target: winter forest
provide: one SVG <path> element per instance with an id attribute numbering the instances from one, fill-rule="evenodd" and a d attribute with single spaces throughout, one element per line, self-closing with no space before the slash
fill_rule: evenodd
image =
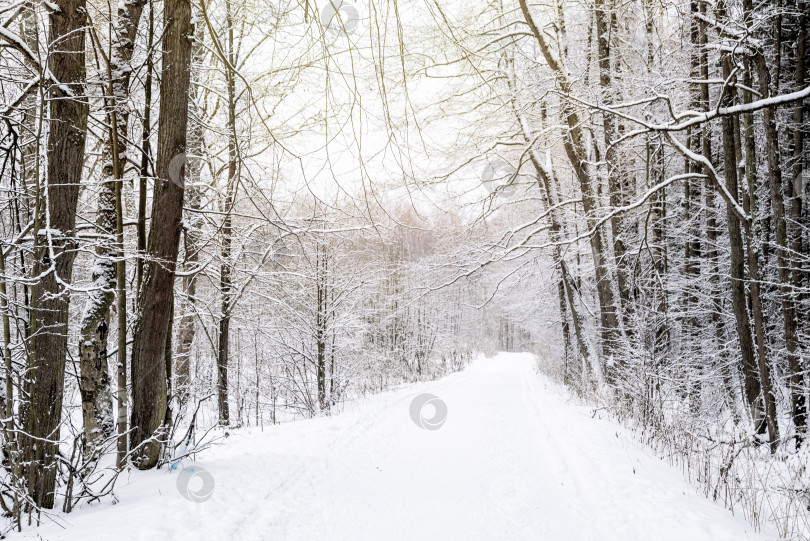
<path id="1" fill-rule="evenodd" d="M 0 534 L 41 539 L 810 539 L 810 69 L 810 1 L 806 0 L 163 0 L 0 0 L 0 442 Z"/>

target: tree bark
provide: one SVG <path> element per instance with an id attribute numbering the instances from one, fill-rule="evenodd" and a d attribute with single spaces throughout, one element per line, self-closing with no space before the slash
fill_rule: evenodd
<path id="1" fill-rule="evenodd" d="M 156 437 L 165 419 L 167 396 L 165 350 L 173 293 L 173 286 L 181 229 L 184 190 L 182 173 L 170 172 L 170 161 L 186 151 L 192 31 L 189 0 L 167 0 L 164 5 L 164 18 L 166 22 L 160 90 L 161 102 L 159 121 L 155 185 L 145 268 L 143 287 L 139 294 L 140 316 L 135 330 L 132 351 L 131 372 L 133 405 L 131 419 L 131 451 L 134 463 L 140 470 L 155 467 L 159 457 L 160 443 Z"/>
<path id="2" fill-rule="evenodd" d="M 75 250 L 75 220 L 84 159 L 88 109 L 84 96 L 86 7 L 84 0 L 55 0 L 57 8 L 49 16 L 50 26 L 49 43 L 53 44 L 48 59 L 49 70 L 62 85 L 50 87 L 50 125 L 47 144 L 48 160 L 44 190 L 38 190 L 38 199 L 45 195 L 44 205 L 37 205 L 34 233 L 35 242 L 33 275 L 41 277 L 32 290 L 30 353 L 26 389 L 30 399 L 22 422 L 26 433 L 21 439 L 23 456 L 28 465 L 27 486 L 30 497 L 37 506 L 49 509 L 53 507 L 55 492 L 57 443 L 59 439 L 67 348 L 69 293 L 64 285 L 71 282 Z M 65 97 L 64 88 L 69 88 L 72 96 Z M 46 208 L 48 214 L 42 218 L 39 211 Z"/>
<path id="3" fill-rule="evenodd" d="M 147 36 L 147 45 L 146 72 L 144 84 L 144 108 L 142 122 L 141 145 L 141 156 L 138 197 L 137 246 L 135 298 L 138 299 L 143 280 L 144 260 L 146 249 L 146 215 L 147 181 L 151 156 L 151 143 L 152 84 L 154 68 L 152 53 L 154 38 L 154 3 L 150 0 L 149 21 Z"/>
<path id="4" fill-rule="evenodd" d="M 203 36 L 202 25 L 197 25 L 195 42 L 192 46 L 192 81 L 190 85 L 190 99 L 189 108 L 192 113 L 189 118 L 187 161 L 185 165 L 185 194 L 189 211 L 184 218 L 184 272 L 195 271 L 184 276 L 182 284 L 184 294 L 181 314 L 178 325 L 174 372 L 175 382 L 175 394 L 180 405 L 184 405 L 189 395 L 191 382 L 190 357 L 195 335 L 196 288 L 197 275 L 195 270 L 199 261 L 200 239 L 203 222 L 201 212 L 201 182 L 203 127 L 201 120 L 202 111 L 198 102 L 200 98 L 198 82 L 201 72 L 197 66 L 202 61 L 203 53 L 202 42 Z"/>
<path id="5" fill-rule="evenodd" d="M 651 264 L 655 277 L 652 282 L 655 295 L 656 309 L 654 327 L 654 339 L 653 352 L 657 363 L 669 348 L 670 336 L 668 320 L 669 302 L 665 281 L 667 276 L 667 263 L 666 224 L 667 210 L 666 189 L 662 189 L 654 194 L 650 201 L 650 215 L 652 240 L 651 255 Z M 664 146 L 659 134 L 656 141 L 648 136 L 646 145 L 648 188 L 657 185 L 665 179 Z M 645 27 L 647 43 L 647 74 L 652 75 L 656 67 L 660 69 L 661 59 L 659 50 L 658 66 L 656 66 L 655 43 L 654 4 L 651 0 L 645 0 Z M 647 118 L 652 118 L 649 112 Z"/>
<path id="6" fill-rule="evenodd" d="M 755 356 L 745 288 L 746 281 L 745 270 L 745 256 L 740 221 L 729 205 L 727 211 L 727 221 L 731 254 L 731 282 L 732 302 L 740 348 L 745 400 L 756 428 L 759 432 L 761 418 L 759 401 L 762 389 Z M 725 116 L 722 120 L 724 167 L 727 188 L 732 197 L 738 199 L 739 188 L 738 183 L 733 119 Z M 731 76 L 731 61 L 727 55 L 723 55 L 722 63 L 722 75 L 725 79 Z M 732 95 L 727 91 L 723 99 L 724 105 L 729 106 L 733 104 Z M 775 428 L 769 425 L 769 430 Z M 773 432 L 770 438 L 773 442 Z"/>
<path id="7" fill-rule="evenodd" d="M 595 0 L 594 9 L 596 29 L 599 76 L 601 91 L 601 102 L 607 107 L 611 107 L 616 90 L 612 84 L 613 79 L 610 36 L 611 30 L 611 15 L 606 4 L 606 0 Z M 615 117 L 611 114 L 602 112 L 603 137 L 606 151 L 604 157 L 607 170 L 607 177 L 610 205 L 614 208 L 622 207 L 627 203 L 626 182 L 624 169 L 616 156 L 616 149 L 613 145 L 617 138 L 618 129 Z M 630 309 L 630 293 L 628 267 L 625 256 L 627 250 L 624 235 L 623 216 L 617 213 L 610 219 L 613 243 L 613 254 L 619 295 L 622 306 L 622 313 L 627 319 Z"/>
<path id="8" fill-rule="evenodd" d="M 682 329 L 687 356 L 693 358 L 692 349 L 696 341 L 696 335 L 701 325 L 696 315 L 699 301 L 698 278 L 700 271 L 702 225 L 700 221 L 701 191 L 700 180 L 687 178 L 684 182 L 684 217 L 686 238 L 684 244 L 684 262 L 683 269 L 684 279 Z M 690 25 L 690 39 L 693 50 L 690 55 L 690 75 L 693 80 L 699 80 L 701 76 L 701 41 L 700 24 L 697 18 L 699 11 L 699 4 L 697 0 L 691 0 L 690 5 L 691 20 Z M 692 152 L 701 153 L 703 149 L 702 138 L 702 127 L 693 126 L 687 130 L 687 146 Z M 690 85 L 690 110 L 701 110 L 701 85 L 694 83 Z M 686 172 L 700 174 L 704 172 L 702 166 L 687 159 Z"/>
<path id="9" fill-rule="evenodd" d="M 804 132 L 807 128 L 804 122 L 804 116 L 805 102 L 797 101 L 794 108 L 793 151 L 792 190 L 790 194 L 789 217 L 794 226 L 791 242 L 791 252 L 795 254 L 805 254 L 802 230 L 803 201 L 808 197 L 809 182 L 805 178 L 810 179 L 804 169 Z M 805 88 L 805 77 L 808 33 L 807 28 L 808 11 L 810 3 L 806 0 L 799 4 L 800 12 L 797 23 L 795 78 L 796 88 Z M 792 273 L 792 282 L 796 292 L 804 291 L 805 282 L 807 278 L 807 269 L 802 269 L 800 265 L 794 265 Z M 798 330 L 800 335 L 808 332 L 808 313 L 796 315 L 800 326 Z"/>
<path id="10" fill-rule="evenodd" d="M 756 430 L 762 434 L 766 428 L 769 433 L 771 451 L 775 451 L 779 443 L 779 432 L 775 400 L 766 340 L 766 332 L 767 324 L 761 296 L 761 253 L 759 241 L 761 237 L 756 186 L 756 152 L 754 139 L 753 114 L 743 115 L 744 137 L 740 136 L 739 118 L 735 119 L 734 131 L 737 163 L 742 164 L 745 173 L 746 185 L 743 191 L 743 210 L 752 218 L 751 223 L 745 225 L 746 249 L 749 277 L 749 293 L 757 357 L 757 367 L 764 408 L 764 412 L 760 412 L 761 406 L 751 412 L 756 425 L 758 418 L 764 418 L 764 424 L 760 423 Z M 743 75 L 743 84 L 751 89 L 750 71 L 746 70 Z M 746 91 L 742 94 L 745 103 L 751 102 L 751 93 Z M 745 150 L 743 159 L 743 138 Z"/>
<path id="11" fill-rule="evenodd" d="M 133 53 L 135 37 L 145 0 L 120 2 L 111 40 L 111 56 L 107 60 L 108 96 L 104 97 L 108 110 L 107 118 L 111 127 L 104 145 L 101 188 L 98 196 L 96 224 L 100 233 L 108 237 L 108 241 L 96 248 L 97 259 L 92 271 L 94 289 L 89 293 L 80 329 L 79 351 L 81 376 L 80 381 L 85 438 L 85 453 L 91 453 L 97 440 L 108 437 L 114 430 L 111 387 L 107 362 L 107 339 L 111 307 L 115 296 L 119 265 L 124 264 L 118 253 L 118 205 L 120 185 L 124 176 L 127 150 L 129 84 L 131 71 L 130 62 Z M 126 355 L 126 350 L 119 350 L 119 357 Z M 117 262 L 112 261 L 119 255 Z M 126 289 L 119 289 L 119 294 Z"/>
<path id="12" fill-rule="evenodd" d="M 715 346 L 718 352 L 717 359 L 717 369 L 722 376 L 729 405 L 734 408 L 734 386 L 732 382 L 731 368 L 726 361 L 726 355 L 722 352 L 726 334 L 723 315 L 723 300 L 725 296 L 720 287 L 720 262 L 717 248 L 719 235 L 718 214 L 715 191 L 711 181 L 708 177 L 704 184 L 706 223 L 706 241 L 705 259 L 709 267 L 709 296 L 712 300 L 711 319 L 715 337 Z M 707 22 L 699 20 L 700 45 L 699 56 L 700 78 L 703 82 L 700 86 L 701 111 L 710 111 L 708 43 Z M 712 133 L 710 124 L 705 122 L 702 126 L 702 154 L 713 163 Z M 701 14 L 706 16 L 707 4 L 702 2 L 699 7 Z"/>
<path id="13" fill-rule="evenodd" d="M 316 349 L 316 375 L 319 407 L 322 412 L 330 408 L 327 400 L 326 369 L 326 325 L 328 292 L 327 287 L 328 258 L 326 246 L 316 243 L 315 275 L 316 297 L 315 327 Z M 418 352 L 416 356 L 418 373 L 421 375 L 420 357 Z"/>
<path id="14" fill-rule="evenodd" d="M 791 258 L 789 252 L 789 235 L 785 209 L 779 142 L 776 128 L 775 107 L 768 107 L 763 110 L 763 118 L 766 140 L 766 151 L 770 194 L 776 245 L 776 256 L 788 371 L 788 382 L 791 405 L 791 417 L 796 430 L 797 445 L 801 444 L 806 431 L 807 419 L 807 410 L 804 386 L 804 375 L 798 350 L 797 325 L 791 269 Z M 758 54 L 756 58 L 759 81 L 759 90 L 763 99 L 770 96 L 769 86 L 770 72 L 764 55 Z"/>
<path id="15" fill-rule="evenodd" d="M 219 324 L 219 336 L 217 373 L 219 424 L 229 425 L 228 383 L 229 335 L 232 305 L 232 270 L 231 255 L 232 233 L 232 211 L 234 192 L 237 183 L 238 167 L 238 153 L 235 124 L 236 120 L 236 100 L 233 68 L 235 60 L 234 47 L 234 32 L 230 0 L 226 2 L 226 17 L 228 52 L 228 65 L 225 70 L 227 83 L 228 113 L 228 174 L 225 198 L 222 210 L 224 214 L 222 229 L 221 264 L 220 274 L 221 312 Z"/>

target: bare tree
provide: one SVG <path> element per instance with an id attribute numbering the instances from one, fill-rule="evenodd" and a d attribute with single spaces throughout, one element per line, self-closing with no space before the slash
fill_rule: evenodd
<path id="1" fill-rule="evenodd" d="M 167 409 L 167 392 L 165 354 L 173 297 L 174 277 L 180 239 L 184 189 L 182 173 L 172 170 L 172 160 L 186 152 L 192 31 L 190 3 L 186 0 L 171 0 L 165 3 L 164 18 L 167 22 L 163 52 L 156 174 L 152 211 L 143 286 L 140 292 L 138 305 L 141 311 L 135 328 L 131 362 L 132 400 L 130 451 L 138 468 L 147 469 L 155 466 L 159 457 L 161 430 Z"/>

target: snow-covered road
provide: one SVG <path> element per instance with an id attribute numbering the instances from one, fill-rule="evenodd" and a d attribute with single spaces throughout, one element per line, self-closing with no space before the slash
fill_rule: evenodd
<path id="1" fill-rule="evenodd" d="M 199 461 L 214 481 L 212 497 L 201 504 L 185 500 L 176 488 L 177 472 L 138 472 L 121 481 L 119 505 L 104 503 L 67 515 L 62 528 L 51 523 L 38 531 L 43 539 L 100 540 L 331 540 L 517 540 L 680 541 L 761 539 L 741 519 L 697 494 L 680 474 L 642 448 L 621 427 L 609 421 L 592 418 L 593 409 L 573 404 L 564 390 L 536 372 L 531 354 L 499 354 L 494 359 L 480 359 L 464 371 L 435 382 L 410 386 L 357 402 L 340 415 L 257 430 L 237 431 L 223 446 L 211 451 Z M 446 423 L 434 431 L 418 427 L 408 414 L 413 398 L 431 392 L 447 406 Z M 199 490 L 201 481 L 192 479 L 191 490 Z M 429 419 L 432 405 L 422 411 Z"/>

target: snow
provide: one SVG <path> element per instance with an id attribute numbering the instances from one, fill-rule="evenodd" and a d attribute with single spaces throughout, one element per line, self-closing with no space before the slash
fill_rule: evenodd
<path id="1" fill-rule="evenodd" d="M 435 382 L 412 385 L 349 404 L 341 415 L 257 429 L 232 431 L 225 444 L 172 471 L 133 472 L 119 482 L 117 506 L 106 502 L 59 516 L 63 526 L 48 524 L 37 530 L 42 539 L 53 540 L 352 540 L 631 540 L 682 541 L 763 539 L 738 517 L 696 493 L 680 474 L 640 445 L 618 423 L 598 418 L 593 408 L 575 403 L 562 388 L 537 372 L 535 358 L 529 354 L 502 353 L 491 359 L 480 358 L 464 371 Z M 422 418 L 433 421 L 443 410 L 436 397 L 447 407 L 445 423 L 422 428 L 412 419 L 411 404 L 416 399 L 435 405 L 422 410 Z"/>

